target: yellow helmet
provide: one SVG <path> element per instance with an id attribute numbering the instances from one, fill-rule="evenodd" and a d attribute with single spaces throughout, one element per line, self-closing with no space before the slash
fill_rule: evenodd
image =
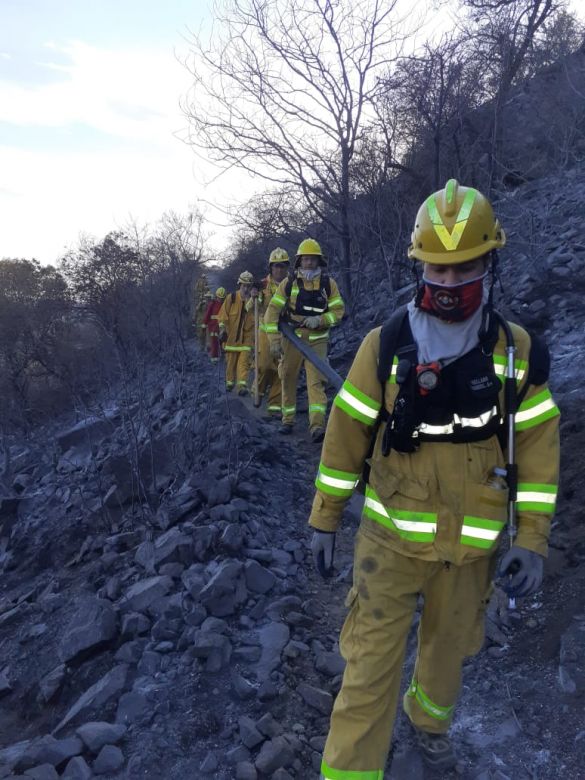
<path id="1" fill-rule="evenodd" d="M 217 299 L 224 299 L 226 295 L 226 291 L 224 287 L 218 287 L 215 294 Z"/>
<path id="2" fill-rule="evenodd" d="M 422 205 L 418 211 L 408 253 L 409 258 L 436 264 L 459 264 L 483 256 L 492 250 L 502 248 L 506 242 L 506 236 L 494 214 L 491 204 L 478 190 L 460 185 L 454 178 L 447 182 L 444 188 L 432 194 Z"/>
<path id="3" fill-rule="evenodd" d="M 243 271 L 240 275 L 237 282 L 239 284 L 253 285 L 254 280 L 253 274 L 248 271 Z"/>
<path id="4" fill-rule="evenodd" d="M 269 265 L 276 263 L 289 263 L 289 257 L 288 253 L 283 248 L 277 247 L 270 253 L 269 260 Z"/>
<path id="5" fill-rule="evenodd" d="M 318 242 L 311 238 L 307 238 L 300 243 L 296 253 L 295 269 L 299 266 L 301 256 L 310 255 L 318 256 L 320 258 L 319 262 L 321 266 L 326 266 L 326 261 L 323 256 L 321 248 Z"/>

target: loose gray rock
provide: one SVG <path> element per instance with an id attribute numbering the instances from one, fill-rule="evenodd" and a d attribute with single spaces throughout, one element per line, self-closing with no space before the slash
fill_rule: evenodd
<path id="1" fill-rule="evenodd" d="M 236 767 L 236 774 L 235 776 L 236 780 L 257 780 L 258 776 L 257 770 L 253 764 L 249 762 L 239 762 Z"/>
<path id="2" fill-rule="evenodd" d="M 251 683 L 238 673 L 234 673 L 232 676 L 232 688 L 236 695 L 241 701 L 245 701 L 255 697 L 256 695 L 256 688 Z"/>
<path id="3" fill-rule="evenodd" d="M 126 593 L 122 605 L 122 609 L 140 612 L 146 610 L 154 601 L 166 595 L 173 587 L 173 581 L 171 577 L 165 576 L 155 576 L 135 583 Z"/>
<path id="4" fill-rule="evenodd" d="M 24 774 L 27 777 L 33 778 L 35 780 L 59 780 L 59 775 L 53 765 L 48 763 L 26 770 Z"/>
<path id="5" fill-rule="evenodd" d="M 276 576 L 270 571 L 254 560 L 248 560 L 245 565 L 245 571 L 246 583 L 248 590 L 255 593 L 266 594 L 272 589 L 276 581 Z"/>
<path id="6" fill-rule="evenodd" d="M 90 780 L 93 776 L 93 772 L 82 757 L 78 756 L 79 757 L 72 758 L 67 765 L 65 772 L 61 775 L 62 780 Z"/>
<path id="7" fill-rule="evenodd" d="M 60 644 L 59 653 L 60 659 L 65 663 L 75 661 L 108 644 L 117 635 L 117 620 L 116 613 L 108 600 L 93 599 L 82 604 L 72 618 Z"/>
<path id="8" fill-rule="evenodd" d="M 297 688 L 297 692 L 307 704 L 325 715 L 330 715 L 333 704 L 333 698 L 331 694 L 326 691 L 317 688 L 305 683 L 301 683 Z"/>
<path id="9" fill-rule="evenodd" d="M 260 659 L 257 669 L 257 675 L 259 679 L 267 678 L 271 672 L 279 667 L 281 659 L 281 653 L 288 642 L 290 637 L 290 630 L 285 624 L 277 622 L 272 622 L 259 629 L 258 634 L 262 650 Z"/>
<path id="10" fill-rule="evenodd" d="M 116 723 L 129 725 L 130 724 L 143 722 L 150 715 L 154 714 L 151 710 L 151 705 L 144 694 L 137 691 L 132 691 L 123 695 L 120 699 L 116 716 Z"/>
<path id="11" fill-rule="evenodd" d="M 230 554 L 235 554 L 239 552 L 244 545 L 245 535 L 245 527 L 235 523 L 229 523 L 220 538 L 220 546 Z"/>
<path id="12" fill-rule="evenodd" d="M 93 764 L 93 771 L 98 774 L 106 774 L 118 771 L 124 765 L 124 757 L 122 752 L 116 745 L 105 745 L 100 751 L 96 759 Z"/>
<path id="13" fill-rule="evenodd" d="M 74 756 L 80 755 L 83 751 L 83 744 L 79 738 L 75 737 L 71 737 L 58 740 L 51 735 L 47 735 L 32 742 L 15 766 L 17 769 L 24 770 L 43 764 L 50 764 L 54 766 L 58 766 Z"/>
<path id="14" fill-rule="evenodd" d="M 213 482 L 208 492 L 207 499 L 208 506 L 211 507 L 221 504 L 226 504 L 230 501 L 232 493 L 231 484 L 229 478 L 225 477 L 225 478 Z"/>
<path id="15" fill-rule="evenodd" d="M 251 750 L 261 744 L 266 739 L 258 730 L 253 720 L 247 716 L 241 716 L 238 721 L 239 727 L 239 733 L 240 739 L 245 746 Z"/>
<path id="16" fill-rule="evenodd" d="M 151 629 L 151 621 L 146 615 L 136 612 L 129 612 L 123 616 L 122 623 L 121 634 L 123 638 L 133 638 L 140 635 L 146 634 Z"/>
<path id="17" fill-rule="evenodd" d="M 75 718 L 93 708 L 97 708 L 102 706 L 120 693 L 125 687 L 129 668 L 127 664 L 121 664 L 115 667 L 84 693 L 69 710 L 63 719 L 53 731 L 57 733 Z"/>
<path id="18" fill-rule="evenodd" d="M 214 526 L 198 526 L 193 529 L 192 544 L 192 549 L 195 560 L 202 562 L 206 560 L 213 548 L 217 535 L 217 528 Z"/>
<path id="19" fill-rule="evenodd" d="M 261 749 L 260 753 L 255 762 L 255 765 L 258 770 L 266 774 L 270 774 L 280 768 L 285 767 L 291 764 L 294 758 L 294 754 L 292 748 L 284 737 L 277 737 L 264 743 Z"/>
<path id="20" fill-rule="evenodd" d="M 116 744 L 122 740 L 125 735 L 127 730 L 125 725 L 119 724 L 112 724 L 101 721 L 93 721 L 80 726 L 76 731 L 76 733 L 91 752 L 97 754 L 105 744 Z"/>
<path id="21" fill-rule="evenodd" d="M 317 657 L 315 664 L 315 668 L 320 672 L 330 677 L 335 677 L 343 673 L 345 668 L 345 662 L 339 653 L 329 652 L 322 652 Z"/>
<path id="22" fill-rule="evenodd" d="M 200 603 L 214 616 L 223 617 L 234 614 L 237 607 L 245 602 L 247 594 L 243 573 L 243 566 L 240 562 L 227 560 L 220 564 L 219 568 L 199 594 Z"/>
<path id="23" fill-rule="evenodd" d="M 203 761 L 200 766 L 200 771 L 204 774 L 214 774 L 218 767 L 218 761 L 214 753 L 210 751 L 207 755 Z"/>
<path id="24" fill-rule="evenodd" d="M 175 527 L 160 536 L 154 543 L 154 550 L 152 555 L 150 552 L 151 548 L 149 542 L 144 542 L 138 547 L 135 558 L 136 562 L 148 570 L 149 566 L 153 563 L 156 566 L 173 562 L 177 562 L 189 565 L 192 563 L 194 557 L 192 539 Z"/>
<path id="25" fill-rule="evenodd" d="M 231 657 L 232 649 L 231 643 L 227 637 L 221 634 L 203 631 L 196 631 L 193 636 L 191 648 L 191 653 L 197 658 L 201 658 L 206 659 L 206 670 L 212 672 L 216 672 L 228 665 Z"/>

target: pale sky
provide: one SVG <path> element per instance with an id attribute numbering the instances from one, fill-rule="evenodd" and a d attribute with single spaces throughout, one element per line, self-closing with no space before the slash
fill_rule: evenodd
<path id="1" fill-rule="evenodd" d="M 186 212 L 190 204 L 199 205 L 212 221 L 221 221 L 221 214 L 206 207 L 203 201 L 220 199 L 222 183 L 210 188 L 204 185 L 217 171 L 205 170 L 189 148 L 176 138 L 186 123 L 178 103 L 190 86 L 190 75 L 176 57 L 189 51 L 185 37 L 199 29 L 208 16 L 205 2 L 185 0 L 0 0 L 0 257 L 35 257 L 44 263 L 54 262 L 67 247 L 75 246 L 81 232 L 100 237 L 126 223 L 131 216 L 143 223 L 155 222 L 167 209 Z M 218 231 L 212 243 L 225 243 L 225 231 L 210 225 L 207 231 Z"/>

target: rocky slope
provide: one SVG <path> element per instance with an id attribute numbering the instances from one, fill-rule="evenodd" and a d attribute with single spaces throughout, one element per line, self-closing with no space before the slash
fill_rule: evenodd
<path id="1" fill-rule="evenodd" d="M 221 373 L 196 353 L 170 377 L 154 368 L 149 381 L 80 419 L 61 420 L 11 449 L 11 479 L 0 505 L 0 778 L 111 778 L 254 780 L 316 779 L 333 699 L 344 667 L 336 646 L 351 572 L 352 542 L 359 515 L 359 497 L 353 499 L 338 543 L 336 579 L 322 583 L 311 567 L 306 524 L 318 454 L 300 422 L 296 436 L 282 440 L 274 422 L 264 420 L 247 400 L 225 395 Z M 548 337 L 553 359 L 552 386 L 563 413 L 563 477 L 544 589 L 510 613 L 499 592 L 490 605 L 485 649 L 466 666 L 463 692 L 453 730 L 461 760 L 454 776 L 478 780 L 582 778 L 580 754 L 585 738 L 585 613 L 583 609 L 585 542 L 581 513 L 585 491 L 582 469 L 585 433 L 582 419 L 583 343 L 582 283 L 585 263 L 584 173 L 577 170 L 524 186 L 497 205 L 508 232 L 510 249 L 502 259 L 507 313 Z M 386 777 L 398 780 L 436 777 L 423 768 L 404 720 L 399 717 Z M 334 346 L 333 363 L 343 371 L 360 338 L 344 325 Z M 382 293 L 362 310 L 361 329 L 375 325 L 385 313 Z"/>

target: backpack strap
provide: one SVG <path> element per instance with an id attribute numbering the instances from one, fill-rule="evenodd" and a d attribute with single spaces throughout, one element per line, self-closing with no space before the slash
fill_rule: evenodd
<path id="1" fill-rule="evenodd" d="M 292 290 L 293 283 L 295 279 L 294 275 L 290 273 L 289 274 L 287 280 L 287 282 L 285 288 L 285 293 L 287 298 L 290 298 Z"/>
<path id="2" fill-rule="evenodd" d="M 530 334 L 531 340 L 529 355 L 529 364 L 527 380 L 523 387 L 517 395 L 517 407 L 519 407 L 526 395 L 530 385 L 538 386 L 544 384 L 548 380 L 550 372 L 550 354 L 546 343 L 538 337 Z"/>
<path id="3" fill-rule="evenodd" d="M 380 349 L 379 353 L 377 375 L 384 392 L 385 386 L 391 372 L 393 361 L 395 355 L 406 357 L 407 353 L 416 352 L 417 348 L 409 324 L 407 303 L 397 309 L 388 321 L 383 325 L 380 335 Z"/>
<path id="4" fill-rule="evenodd" d="M 321 274 L 321 288 L 326 294 L 328 300 L 331 295 L 331 280 L 328 274 Z"/>

